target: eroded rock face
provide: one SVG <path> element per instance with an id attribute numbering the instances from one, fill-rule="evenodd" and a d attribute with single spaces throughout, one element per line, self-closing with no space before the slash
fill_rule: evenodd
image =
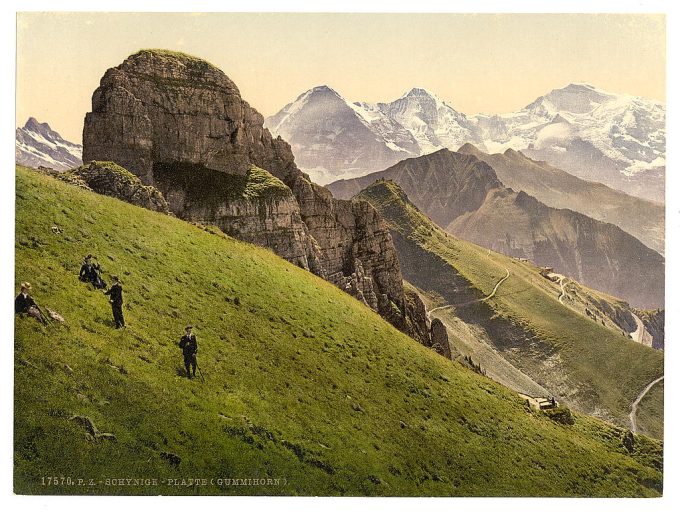
<path id="1" fill-rule="evenodd" d="M 639 318 L 643 321 L 645 327 L 652 337 L 652 347 L 663 351 L 665 347 L 665 310 L 661 309 L 656 310 L 635 310 L 635 312 Z"/>
<path id="2" fill-rule="evenodd" d="M 451 360 L 451 352 L 446 328 L 442 321 L 436 318 L 432 320 L 431 327 L 431 337 L 432 347 L 437 353 Z"/>
<path id="3" fill-rule="evenodd" d="M 92 97 L 92 111 L 85 116 L 83 160 L 111 160 L 134 172 L 147 183 L 153 183 L 152 173 L 154 164 L 179 162 L 203 166 L 209 169 L 244 175 L 252 163 L 279 176 L 288 166 L 295 169 L 290 148 L 275 142 L 263 127 L 263 117 L 243 100 L 236 85 L 220 70 L 203 60 L 177 53 L 162 51 L 141 51 L 126 59 L 121 65 L 106 72 Z"/>
<path id="4" fill-rule="evenodd" d="M 426 325 L 413 328 L 414 322 L 403 320 L 408 315 L 397 256 L 389 231 L 372 206 L 362 201 L 340 201 L 333 198 L 329 191 L 313 183 L 297 168 L 289 145 L 280 138 L 274 139 L 264 127 L 262 116 L 241 98 L 237 87 L 224 73 L 207 62 L 187 55 L 159 50 L 144 50 L 127 58 L 121 65 L 106 72 L 92 97 L 92 111 L 85 116 L 83 160 L 112 160 L 127 168 L 147 184 L 157 186 L 167 197 L 171 211 L 182 218 L 215 224 L 235 237 L 269 247 L 283 257 L 331 281 L 367 304 L 414 337 L 429 335 Z M 289 192 L 280 190 L 275 194 L 233 194 L 234 184 L 247 177 L 253 165 L 265 170 L 285 184 Z"/>
<path id="5" fill-rule="evenodd" d="M 270 248 L 283 258 L 322 277 L 326 277 L 325 270 L 321 264 L 321 253 L 317 243 L 310 235 L 301 217 L 299 206 L 290 189 L 282 182 L 263 169 L 253 166 L 243 175 L 230 174 L 208 170 L 204 168 L 190 168 L 174 166 L 155 167 L 154 183 L 164 195 L 172 212 L 181 218 L 205 224 L 213 224 L 229 235 L 245 241 Z"/>

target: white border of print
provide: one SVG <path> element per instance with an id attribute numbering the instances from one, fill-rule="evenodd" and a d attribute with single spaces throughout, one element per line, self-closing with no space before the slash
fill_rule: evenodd
<path id="1" fill-rule="evenodd" d="M 2 69 L 13 74 L 2 81 L 1 110 L 3 118 L 0 142 L 0 260 L 0 318 L 2 351 L 6 354 L 11 350 L 13 335 L 12 299 L 14 290 L 14 117 L 9 115 L 15 108 L 15 62 L 16 38 L 15 15 L 17 11 L 134 11 L 276 12 L 491 12 L 524 13 L 529 12 L 580 13 L 584 12 L 667 13 L 667 120 L 667 209 L 666 234 L 667 312 L 680 312 L 680 299 L 674 284 L 680 283 L 680 177 L 677 172 L 680 111 L 677 104 L 680 86 L 677 67 L 671 65 L 679 62 L 680 3 L 660 0 L 619 0 L 615 2 L 600 0 L 543 1 L 531 0 L 508 1 L 459 0 L 454 3 L 434 0 L 404 1 L 351 0 L 337 1 L 290 0 L 284 3 L 270 0 L 230 1 L 193 1 L 167 0 L 161 3 L 144 0 L 90 1 L 24 1 L 3 2 L 0 20 L 0 36 L 2 40 Z M 7 357 L 0 380 L 0 499 L 5 510 L 76 510 L 87 508 L 103 512 L 140 509 L 144 507 L 161 507 L 165 512 L 184 511 L 188 507 L 231 509 L 319 510 L 344 511 L 348 509 L 370 509 L 374 512 L 411 510 L 415 507 L 426 507 L 430 510 L 444 510 L 492 507 L 510 511 L 556 511 L 588 510 L 645 511 L 677 509 L 680 504 L 679 441 L 680 432 L 677 409 L 670 406 L 669 397 L 680 396 L 677 380 L 672 371 L 666 380 L 664 498 L 646 500 L 556 499 L 538 498 L 500 499 L 488 498 L 427 498 L 405 499 L 370 498 L 241 498 L 237 497 L 197 498 L 183 497 L 177 498 L 161 497 L 149 498 L 13 496 L 12 491 L 12 417 L 13 377 Z M 666 368 L 678 368 L 678 316 L 666 315 Z"/>

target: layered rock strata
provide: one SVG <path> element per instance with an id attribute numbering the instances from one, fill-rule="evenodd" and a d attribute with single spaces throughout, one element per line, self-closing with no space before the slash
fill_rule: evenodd
<path id="1" fill-rule="evenodd" d="M 106 71 L 92 97 L 92 111 L 86 115 L 83 136 L 83 161 L 112 160 L 128 169 L 148 185 L 153 185 L 163 192 L 173 213 L 184 219 L 213 223 L 234 237 L 269 247 L 286 259 L 325 278 L 351 293 L 396 325 L 423 342 L 429 344 L 429 329 L 409 317 L 398 260 L 388 229 L 374 209 L 367 202 L 335 200 L 329 191 L 313 183 L 297 168 L 289 145 L 280 138 L 274 139 L 263 125 L 263 117 L 241 98 L 238 88 L 222 71 L 203 60 L 183 54 L 161 50 L 142 50 L 126 59 L 121 65 Z"/>

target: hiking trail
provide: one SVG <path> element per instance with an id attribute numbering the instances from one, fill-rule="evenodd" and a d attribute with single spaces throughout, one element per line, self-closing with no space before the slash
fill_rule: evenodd
<path id="1" fill-rule="evenodd" d="M 509 269 L 505 268 L 507 274 L 499 280 L 495 285 L 491 293 L 483 298 L 474 300 L 459 304 L 449 304 L 437 307 L 430 310 L 426 312 L 428 320 L 429 320 L 432 313 L 449 308 L 465 306 L 471 304 L 488 300 L 494 297 L 498 290 L 500 286 L 504 281 L 510 277 Z"/>
<path id="2" fill-rule="evenodd" d="M 664 380 L 664 376 L 661 376 L 653 381 L 645 387 L 635 400 L 631 405 L 631 411 L 629 415 L 631 426 L 631 430 L 633 433 L 637 433 L 637 420 L 636 422 L 637 409 L 640 402 L 644 397 L 648 393 L 652 387 L 662 380 Z"/>

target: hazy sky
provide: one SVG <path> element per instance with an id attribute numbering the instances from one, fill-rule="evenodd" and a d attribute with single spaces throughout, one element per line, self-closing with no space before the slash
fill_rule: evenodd
<path id="1" fill-rule="evenodd" d="M 182 51 L 207 59 L 222 69 L 237 85 L 246 100 L 267 117 L 311 87 L 326 83 L 350 101 L 392 101 L 414 86 L 429 88 L 458 110 L 468 114 L 509 112 L 519 109 L 550 90 L 574 82 L 587 82 L 606 90 L 634 94 L 665 101 L 665 21 L 663 15 L 573 14 L 532 15 L 410 14 L 224 14 L 19 13 L 17 21 L 17 126 L 23 125 L 30 115 L 47 122 L 67 139 L 80 143 L 84 114 L 90 110 L 91 96 L 104 72 L 141 48 L 165 48 Z"/>

